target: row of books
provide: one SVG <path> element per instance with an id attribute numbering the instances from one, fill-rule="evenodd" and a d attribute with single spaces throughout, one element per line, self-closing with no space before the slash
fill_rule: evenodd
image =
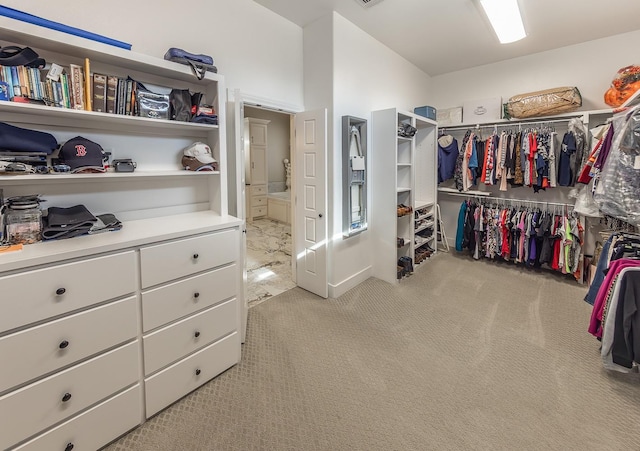
<path id="1" fill-rule="evenodd" d="M 137 83 L 129 77 L 125 78 L 90 72 L 90 61 L 86 59 L 83 67 L 71 63 L 66 69 L 53 63 L 42 79 L 43 72 L 39 69 L 20 66 L 0 66 L 0 81 L 6 83 L 8 100 L 27 102 L 31 100 L 41 101 L 50 106 L 125 115 L 137 115 L 135 96 Z"/>

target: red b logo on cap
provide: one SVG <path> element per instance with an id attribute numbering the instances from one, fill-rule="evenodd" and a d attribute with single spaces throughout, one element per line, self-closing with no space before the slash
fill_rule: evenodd
<path id="1" fill-rule="evenodd" d="M 85 156 L 87 153 L 86 148 L 84 145 L 80 145 L 80 144 L 75 146 L 76 152 L 76 156 L 81 157 Z"/>

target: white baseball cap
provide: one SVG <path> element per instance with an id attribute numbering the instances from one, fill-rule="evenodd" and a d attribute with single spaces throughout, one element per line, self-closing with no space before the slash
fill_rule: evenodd
<path id="1" fill-rule="evenodd" d="M 208 145 L 202 142 L 195 142 L 183 150 L 184 156 L 196 158 L 199 162 L 205 164 L 210 164 L 218 161 L 213 158 L 211 149 Z"/>

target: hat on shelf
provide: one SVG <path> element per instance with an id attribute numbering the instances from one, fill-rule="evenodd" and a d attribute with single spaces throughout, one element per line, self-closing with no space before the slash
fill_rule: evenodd
<path id="1" fill-rule="evenodd" d="M 218 161 L 213 157 L 211 149 L 207 144 L 200 142 L 195 142 L 183 150 L 182 165 L 186 170 L 197 171 L 218 171 Z"/>
<path id="2" fill-rule="evenodd" d="M 61 147 L 59 157 L 66 165 L 70 166 L 72 172 L 105 172 L 103 161 L 103 156 L 104 152 L 102 147 L 96 143 L 80 136 L 77 136 L 65 142 Z"/>

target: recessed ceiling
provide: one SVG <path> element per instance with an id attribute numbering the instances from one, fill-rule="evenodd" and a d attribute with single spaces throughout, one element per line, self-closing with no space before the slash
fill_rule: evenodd
<path id="1" fill-rule="evenodd" d="M 499 43 L 488 22 L 474 0 L 385 0 L 364 9 L 356 0 L 253 0 L 302 27 L 333 11 L 339 14 L 410 61 L 429 75 L 433 76 L 473 67 L 640 29 L 640 0 L 519 0 L 528 37 L 520 41 L 504 45 Z"/>

